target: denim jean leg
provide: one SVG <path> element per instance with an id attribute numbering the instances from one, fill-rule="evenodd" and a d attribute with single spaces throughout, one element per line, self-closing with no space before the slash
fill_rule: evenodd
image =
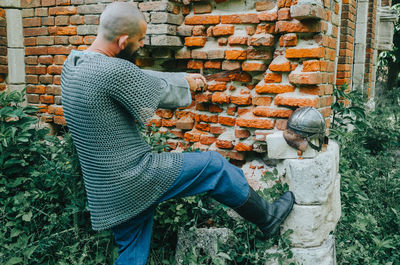
<path id="1" fill-rule="evenodd" d="M 112 228 L 112 232 L 114 233 L 115 240 L 119 248 L 119 255 L 114 265 L 146 265 L 149 254 L 154 212 L 154 208 L 152 208 L 147 210 L 138 216 Z"/>

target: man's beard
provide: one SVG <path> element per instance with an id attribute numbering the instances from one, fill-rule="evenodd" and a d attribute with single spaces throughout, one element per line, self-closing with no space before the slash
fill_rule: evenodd
<path id="1" fill-rule="evenodd" d="M 135 64 L 136 63 L 136 59 L 138 55 L 137 51 L 136 51 L 132 53 L 129 48 L 130 47 L 126 47 L 126 48 L 120 51 L 116 56 L 118 58 L 126 60 Z"/>

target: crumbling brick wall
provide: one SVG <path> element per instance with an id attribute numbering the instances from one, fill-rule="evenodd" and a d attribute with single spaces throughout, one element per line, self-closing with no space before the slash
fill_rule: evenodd
<path id="1" fill-rule="evenodd" d="M 170 142 L 174 149 L 191 147 L 218 151 L 234 160 L 242 161 L 248 151 L 265 152 L 265 136 L 276 130 L 284 130 L 288 118 L 294 109 L 301 106 L 314 106 L 323 113 L 329 128 L 335 67 L 336 49 L 339 20 L 339 3 L 334 0 L 319 2 L 283 0 L 273 1 L 240 1 L 236 0 L 226 1 L 219 0 L 197 2 L 164 1 L 140 2 L 136 3 L 144 13 L 148 24 L 148 34 L 145 47 L 137 60 L 138 66 L 162 70 L 199 72 L 202 68 L 205 74 L 236 69 L 240 71 L 223 80 L 210 82 L 207 91 L 193 94 L 193 103 L 187 108 L 175 110 L 158 110 L 152 122 L 175 134 L 179 138 Z M 86 49 L 92 42 L 96 34 L 100 14 L 108 1 L 78 0 L 21 0 L 25 42 L 27 97 L 29 103 L 43 107 L 41 115 L 44 121 L 65 125 L 61 103 L 60 76 L 64 60 L 72 49 Z"/>
<path id="2" fill-rule="evenodd" d="M 0 91 L 1 91 L 5 90 L 6 86 L 5 80 L 7 76 L 8 72 L 7 48 L 7 41 L 6 20 L 6 14 L 4 9 L 0 7 Z"/>

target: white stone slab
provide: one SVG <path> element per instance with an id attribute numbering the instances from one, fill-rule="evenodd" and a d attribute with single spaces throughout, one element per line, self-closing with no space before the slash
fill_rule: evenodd
<path id="1" fill-rule="evenodd" d="M 8 48 L 8 67 L 9 71 L 8 80 L 9 84 L 21 84 L 25 83 L 25 70 L 24 53 L 24 49 L 22 48 Z"/>
<path id="2" fill-rule="evenodd" d="M 297 150 L 289 146 L 283 136 L 283 131 L 279 131 L 272 134 L 266 136 L 266 140 L 268 149 L 268 158 L 271 159 L 290 159 L 299 158 Z M 306 150 L 302 155 L 303 158 L 311 158 L 315 157 L 318 153 L 317 151 L 308 146 Z"/>
<path id="3" fill-rule="evenodd" d="M 282 234 L 291 228 L 294 232 L 289 236 L 293 247 L 316 247 L 321 245 L 329 236 L 330 232 L 335 231 L 336 223 L 332 212 L 333 208 L 331 204 L 320 206 L 304 206 L 295 204 L 292 211 L 282 226 Z"/>
<path id="4" fill-rule="evenodd" d="M 5 8 L 19 8 L 21 7 L 21 3 L 20 2 L 22 1 L 16 0 L 0 0 L 0 7 Z"/>
<path id="5" fill-rule="evenodd" d="M 314 159 L 305 159 L 301 160 L 295 159 L 288 159 L 283 162 L 286 174 L 285 178 L 282 178 L 284 182 L 288 183 L 290 190 L 294 193 L 297 204 L 306 205 L 319 205 L 326 204 L 329 197 L 333 192 L 337 176 L 339 159 L 339 147 L 337 143 L 331 140 L 325 152 L 320 152 Z"/>
<path id="6" fill-rule="evenodd" d="M 7 35 L 8 47 L 11 48 L 23 48 L 24 46 L 23 28 L 22 23 L 22 19 L 21 10 L 17 9 L 6 9 L 7 31 Z"/>

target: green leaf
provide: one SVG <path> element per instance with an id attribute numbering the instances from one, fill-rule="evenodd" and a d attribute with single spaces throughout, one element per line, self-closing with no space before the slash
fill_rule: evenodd
<path id="1" fill-rule="evenodd" d="M 22 214 L 22 220 L 28 222 L 30 222 L 33 214 L 32 213 L 30 210 L 29 212 L 24 214 L 23 216 Z"/>
<path id="2" fill-rule="evenodd" d="M 5 265 L 12 265 L 17 264 L 22 262 L 24 260 L 20 257 L 12 257 L 10 260 L 9 259 Z"/>

